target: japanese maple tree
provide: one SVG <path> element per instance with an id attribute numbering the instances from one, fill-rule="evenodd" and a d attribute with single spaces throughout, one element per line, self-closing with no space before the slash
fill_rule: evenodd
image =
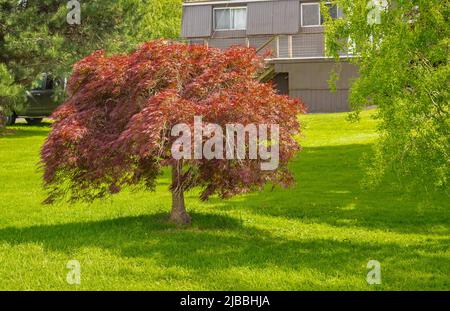
<path id="1" fill-rule="evenodd" d="M 190 223 L 190 218 L 185 209 L 184 192 L 197 186 L 201 188 L 201 199 L 205 200 L 212 195 L 216 194 L 223 198 L 260 189 L 269 182 L 275 185 L 288 186 L 292 184 L 293 178 L 288 169 L 288 162 L 300 148 L 294 137 L 301 130 L 296 116 L 304 110 L 301 101 L 277 94 L 271 84 L 261 83 L 255 78 L 264 67 L 263 61 L 252 48 L 233 47 L 225 51 L 201 46 L 192 46 L 158 40 L 143 44 L 133 54 L 108 56 L 102 51 L 97 51 L 76 64 L 68 84 L 68 100 L 52 115 L 55 121 L 51 131 L 41 151 L 42 162 L 44 169 L 44 182 L 49 194 L 45 202 L 50 203 L 57 199 L 80 200 L 91 200 L 117 193 L 127 186 L 135 186 L 154 191 L 157 178 L 165 166 L 172 167 L 172 208 L 170 219 L 176 223 Z M 259 165 L 264 161 L 259 157 L 255 159 L 185 159 L 175 160 L 171 153 L 171 146 L 177 138 L 171 135 L 172 127 L 183 122 L 193 128 L 195 116 L 201 116 L 204 123 L 213 123 L 224 127 L 228 124 L 279 124 L 279 164 L 277 170 L 263 171 Z"/>

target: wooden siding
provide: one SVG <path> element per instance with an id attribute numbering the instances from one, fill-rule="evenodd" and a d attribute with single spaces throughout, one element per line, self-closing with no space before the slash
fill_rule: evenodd
<path id="1" fill-rule="evenodd" d="M 322 34 L 300 34 L 292 37 L 292 41 L 293 52 L 292 50 L 293 57 L 313 57 L 320 56 L 324 55 L 324 39 Z"/>
<path id="2" fill-rule="evenodd" d="M 299 28 L 299 1 L 295 0 L 279 0 L 281 1 L 253 2 L 247 4 L 247 35 L 257 35 L 280 34 L 290 34 L 297 33 Z"/>
<path id="3" fill-rule="evenodd" d="M 208 45 L 211 47 L 219 48 L 221 49 L 225 49 L 231 46 L 236 45 L 241 45 L 245 46 L 246 44 L 246 39 L 244 38 L 222 38 L 220 39 L 209 39 L 208 41 Z"/>
<path id="4" fill-rule="evenodd" d="M 183 6 L 182 29 L 182 37 L 187 38 L 203 37 L 207 37 L 211 36 L 212 30 L 212 5 L 201 5 L 197 6 Z"/>
<path id="5" fill-rule="evenodd" d="M 267 43 L 272 37 L 273 36 L 258 36 L 256 37 L 249 37 L 249 46 L 258 49 Z M 266 55 L 267 52 L 273 53 L 274 50 L 275 52 L 276 46 L 275 47 L 276 41 L 272 41 L 272 42 L 266 45 L 259 53 L 261 55 Z"/>
<path id="6" fill-rule="evenodd" d="M 287 72 L 289 75 L 289 95 L 293 97 L 299 97 L 306 105 L 309 112 L 329 112 L 348 111 L 348 92 L 351 83 L 351 79 L 357 76 L 357 70 L 354 65 L 345 62 L 341 64 L 340 78 L 337 82 L 337 92 L 330 91 L 328 83 L 329 78 L 335 64 L 334 62 L 329 60 L 315 61 L 312 60 L 293 63 L 275 63 L 275 72 Z"/>
<path id="7" fill-rule="evenodd" d="M 288 0 L 286 1 L 277 1 L 273 2 L 273 27 L 272 34 L 293 34 L 298 32 L 299 26 L 299 7 L 300 3 L 296 0 Z"/>
<path id="8" fill-rule="evenodd" d="M 211 38 L 244 38 L 247 36 L 245 30 L 229 30 L 225 31 L 213 31 Z"/>
<path id="9" fill-rule="evenodd" d="M 247 35 L 253 35 L 272 34 L 273 28 L 273 2 L 257 2 L 253 3 L 247 3 Z"/>

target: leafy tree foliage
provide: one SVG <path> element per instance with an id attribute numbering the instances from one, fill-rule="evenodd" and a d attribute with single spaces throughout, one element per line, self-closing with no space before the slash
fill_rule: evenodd
<path id="1" fill-rule="evenodd" d="M 4 125 L 5 121 L 5 117 L 9 114 L 13 106 L 18 102 L 20 102 L 20 98 L 21 88 L 15 84 L 13 79 L 6 66 L 0 63 L 0 131 Z"/>
<path id="2" fill-rule="evenodd" d="M 360 76 L 352 86 L 350 100 L 354 110 L 353 117 L 357 117 L 359 111 L 369 104 L 378 106 L 377 115 L 381 122 L 379 129 L 381 138 L 375 150 L 374 157 L 368 159 L 371 184 L 381 182 L 384 175 L 390 172 L 397 174 L 403 186 L 448 189 L 450 160 L 449 153 L 450 128 L 449 113 L 449 83 L 450 79 L 449 54 L 450 22 L 448 1 L 432 0 L 398 0 L 394 1 L 339 0 L 335 1 L 343 10 L 346 16 L 333 21 L 328 15 L 326 23 L 326 44 L 329 54 L 337 58 L 341 55 L 352 51 L 354 56 L 351 60 L 359 66 Z M 373 3 L 382 3 L 375 7 Z"/>
<path id="3" fill-rule="evenodd" d="M 156 178 L 164 166 L 172 166 L 172 182 L 171 187 L 173 202 L 171 218 L 177 223 L 188 223 L 190 219 L 185 210 L 183 192 L 200 185 L 202 200 L 216 194 L 223 198 L 259 189 L 267 182 L 287 186 L 294 181 L 286 165 L 300 147 L 292 136 L 300 132 L 297 116 L 303 109 L 302 103 L 276 93 L 271 85 L 258 82 L 254 77 L 263 67 L 263 60 L 257 56 L 253 49 L 234 47 L 224 52 L 202 46 L 190 46 L 182 44 L 171 44 L 159 40 L 144 44 L 136 51 L 127 55 L 106 56 L 101 50 L 76 63 L 68 88 L 70 98 L 54 113 L 55 124 L 42 149 L 42 162 L 45 170 L 44 179 L 49 192 L 48 202 L 65 197 L 71 200 L 91 200 L 119 192 L 124 186 L 131 185 L 154 190 Z M 202 116 L 204 123 L 213 123 L 225 128 L 226 124 L 276 124 L 280 125 L 279 148 L 279 168 L 273 171 L 261 171 L 260 166 L 262 159 L 211 159 L 174 160 L 171 154 L 171 147 L 177 137 L 172 137 L 171 130 L 174 125 L 182 123 L 188 124 L 193 132 L 194 116 Z M 250 145 L 247 138 L 246 149 Z"/>
<path id="4" fill-rule="evenodd" d="M 136 47 L 137 43 L 160 37 L 171 38 L 178 38 L 181 21 L 181 0 L 81 0 L 81 25 L 68 25 L 67 16 L 71 9 L 67 7 L 68 1 L 54 0 L 0 0 L 0 62 L 6 65 L 16 84 L 27 87 L 43 72 L 50 72 L 57 76 L 67 76 L 75 62 L 96 50 L 103 49 L 113 52 L 128 51 Z"/>

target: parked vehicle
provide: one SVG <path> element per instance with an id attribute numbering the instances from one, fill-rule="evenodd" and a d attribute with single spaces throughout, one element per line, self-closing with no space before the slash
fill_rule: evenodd
<path id="1" fill-rule="evenodd" d="M 61 79 L 54 79 L 51 74 L 42 74 L 39 80 L 35 83 L 33 88 L 26 92 L 26 103 L 23 108 L 13 111 L 10 115 L 6 117 L 6 125 L 14 125 L 17 118 L 24 117 L 28 124 L 35 125 L 41 123 L 44 118 L 50 116 L 60 103 L 54 99 L 54 93 L 57 86 L 65 83 L 65 81 Z"/>

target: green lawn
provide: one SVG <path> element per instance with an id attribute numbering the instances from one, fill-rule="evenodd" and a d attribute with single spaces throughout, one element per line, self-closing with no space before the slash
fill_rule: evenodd
<path id="1" fill-rule="evenodd" d="M 180 229 L 164 222 L 170 206 L 167 174 L 160 178 L 156 193 L 123 193 L 107 200 L 90 204 L 44 206 L 40 204 L 44 197 L 38 165 L 39 149 L 49 130 L 49 126 L 33 127 L 22 124 L 9 128 L 16 131 L 0 138 L 0 290 L 117 290 L 121 289 L 178 290 L 404 290 L 422 289 L 450 290 L 450 218 L 448 198 L 437 195 L 427 196 L 402 194 L 387 183 L 377 190 L 367 191 L 359 186 L 364 173 L 359 166 L 361 156 L 375 140 L 375 121 L 370 118 L 370 112 L 364 112 L 361 123 L 351 124 L 345 120 L 346 114 L 309 115 L 301 117 L 306 129 L 301 141 L 305 150 L 291 163 L 298 184 L 293 188 L 269 190 L 222 201 L 215 198 L 206 203 L 199 202 L 195 192 L 188 193 L 186 202 L 193 218 L 193 225 L 186 229 Z M 366 281 L 367 264 L 373 258 L 381 263 L 382 285 L 368 285 Z M 66 281 L 67 261 L 77 259 L 81 265 L 81 285 L 69 285 Z"/>

